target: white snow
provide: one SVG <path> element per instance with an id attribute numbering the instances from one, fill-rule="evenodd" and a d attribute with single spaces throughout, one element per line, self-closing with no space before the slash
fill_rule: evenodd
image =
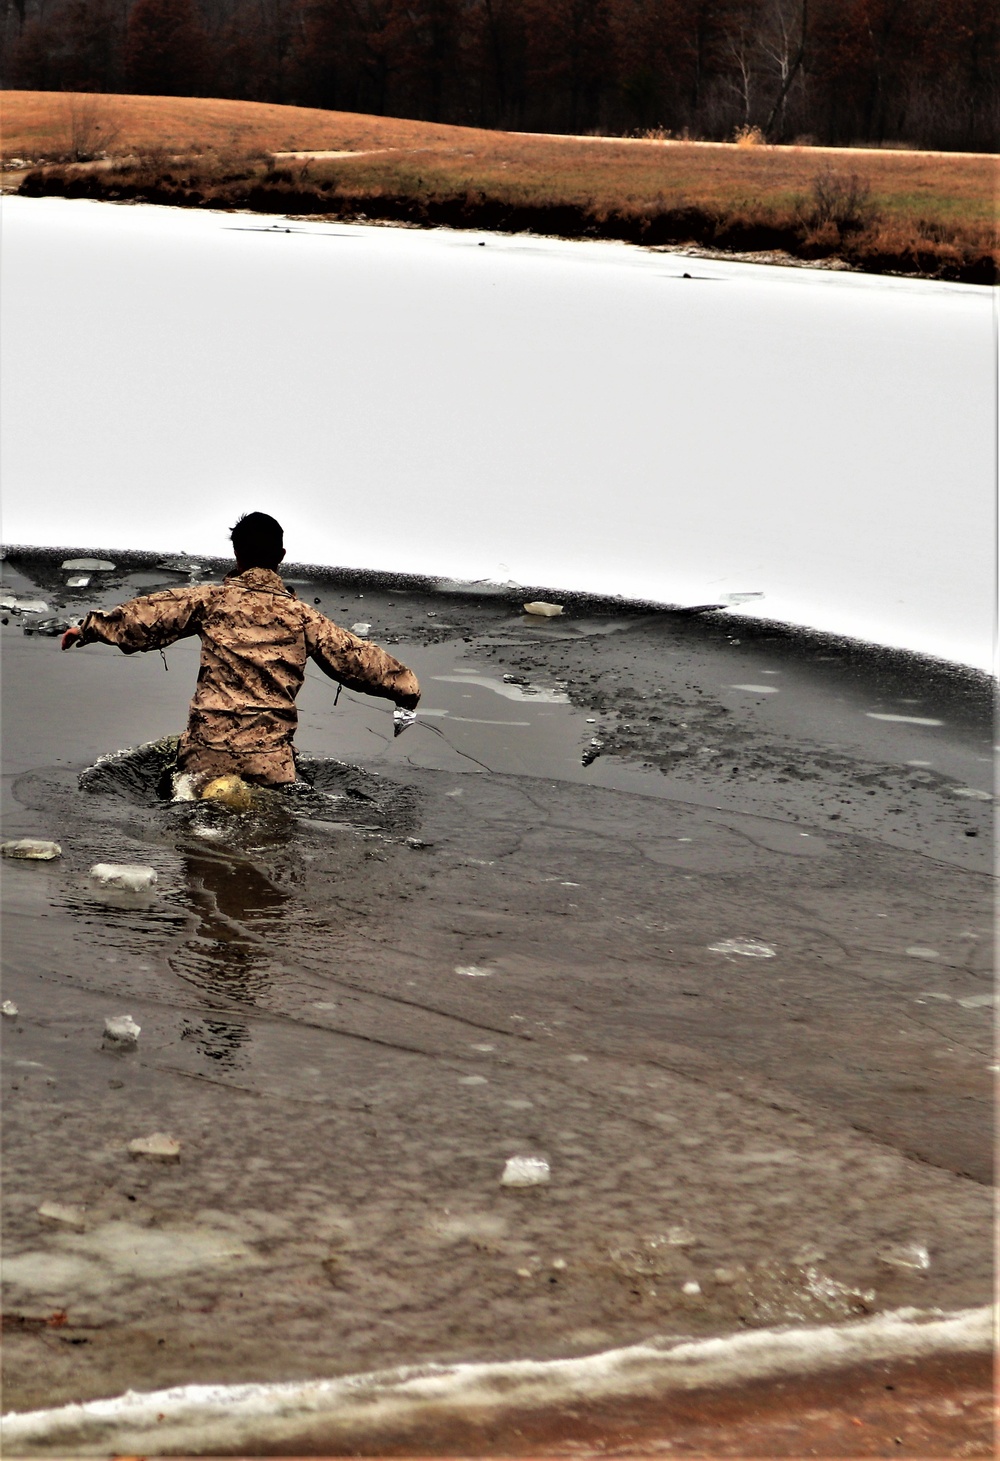
<path id="1" fill-rule="evenodd" d="M 259 217 L 9 196 L 3 200 L 3 527 L 7 544 L 228 554 L 228 529 L 242 510 L 271 510 L 284 522 L 290 560 L 643 597 L 668 604 L 715 603 L 989 668 L 992 664 L 994 359 L 989 289 L 704 260 L 698 281 L 679 278 L 690 260 L 619 245 L 480 236 L 333 224 L 298 225 L 292 234 Z"/>
<path id="2" fill-rule="evenodd" d="M 435 1363 L 326 1380 L 234 1384 L 191 1384 L 149 1393 L 127 1392 L 121 1396 L 3 1417 L 1 1436 L 10 1455 L 38 1449 L 82 1456 L 114 1453 L 198 1454 L 298 1447 L 310 1436 L 326 1447 L 337 1441 L 353 1449 L 363 1433 L 377 1449 L 380 1438 L 459 1421 L 491 1426 L 510 1411 L 574 1405 L 583 1397 L 594 1403 L 616 1397 L 678 1391 L 820 1372 L 893 1359 L 990 1351 L 994 1313 L 989 1306 L 952 1313 L 904 1309 L 845 1324 L 743 1332 L 702 1340 L 652 1339 L 646 1343 L 570 1359 L 444 1365 Z"/>

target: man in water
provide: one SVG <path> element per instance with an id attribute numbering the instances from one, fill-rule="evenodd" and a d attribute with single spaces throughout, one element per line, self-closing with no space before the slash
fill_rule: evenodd
<path id="1" fill-rule="evenodd" d="M 160 649 L 184 637 L 199 635 L 202 645 L 198 683 L 178 752 L 177 770 L 192 777 L 196 785 L 233 773 L 254 784 L 275 786 L 296 780 L 292 743 L 297 723 L 296 696 L 304 680 L 306 660 L 312 658 L 329 677 L 351 689 L 388 698 L 403 709 L 414 710 L 420 696 L 415 674 L 376 645 L 345 630 L 296 598 L 276 572 L 285 555 L 282 526 L 267 514 L 256 512 L 242 516 L 230 533 L 237 567 L 221 583 L 175 588 L 140 597 L 107 612 L 93 612 L 62 636 L 62 650 L 98 641 L 117 646 L 126 654 Z"/>

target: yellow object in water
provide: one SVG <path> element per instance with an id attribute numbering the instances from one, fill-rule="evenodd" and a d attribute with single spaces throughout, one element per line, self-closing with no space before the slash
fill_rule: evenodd
<path id="1" fill-rule="evenodd" d="M 218 801 L 235 811 L 243 811 L 251 808 L 253 797 L 253 789 L 236 774 L 228 774 L 216 778 L 207 783 L 201 791 L 201 799 Z"/>

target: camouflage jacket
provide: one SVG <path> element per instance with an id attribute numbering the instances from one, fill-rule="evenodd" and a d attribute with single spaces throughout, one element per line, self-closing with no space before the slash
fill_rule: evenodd
<path id="1" fill-rule="evenodd" d="M 198 683 L 177 759 L 180 771 L 215 776 L 235 771 L 252 781 L 276 784 L 295 780 L 292 740 L 297 722 L 295 699 L 304 678 L 307 659 L 312 658 L 326 674 L 348 688 L 398 701 L 420 693 L 415 675 L 378 646 L 343 629 L 295 597 L 276 573 L 260 567 L 229 575 L 221 585 L 207 584 L 171 589 L 135 599 L 108 612 L 91 612 L 83 622 L 81 643 L 102 642 L 117 646 L 126 654 L 163 648 L 179 639 L 199 635 L 202 645 Z"/>

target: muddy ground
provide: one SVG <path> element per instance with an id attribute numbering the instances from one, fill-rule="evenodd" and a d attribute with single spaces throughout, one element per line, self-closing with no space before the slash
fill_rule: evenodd
<path id="1" fill-rule="evenodd" d="M 514 598 L 325 580 L 289 571 L 298 591 L 343 624 L 363 623 L 422 677 L 419 723 L 394 742 L 386 704 L 336 691 L 314 668 L 300 699 L 299 747 L 318 790 L 246 815 L 162 805 L 114 762 L 81 791 L 77 778 L 99 756 L 180 730 L 197 668 L 197 642 L 130 659 L 96 645 L 63 656 L 27 613 L 4 611 L 4 836 L 56 837 L 64 855 L 51 863 L 5 862 L 4 995 L 19 1011 L 2 1022 L 5 1281 L 4 1408 L 20 1410 L 194 1380 L 264 1380 L 342 1374 L 416 1360 L 573 1355 L 658 1334 L 710 1335 L 789 1322 L 829 1322 L 908 1305 L 955 1309 L 991 1298 L 992 1050 L 991 735 L 989 686 L 973 673 L 716 613 L 695 616 L 579 601 L 548 622 L 525 617 Z M 133 559 L 73 590 L 54 558 L 14 556 L 3 564 L 4 592 L 67 617 L 185 577 Z M 159 874 L 151 895 L 102 891 L 87 874 L 98 861 L 145 863 Z M 177 1164 L 130 1159 L 127 1142 L 159 1131 L 181 1141 Z M 544 1157 L 551 1180 L 525 1189 L 499 1184 L 512 1155 Z M 143 1027 L 135 1052 L 102 1049 L 104 1018 L 125 1012 Z M 71 1220 L 39 1216 L 45 1201 L 78 1209 Z"/>

